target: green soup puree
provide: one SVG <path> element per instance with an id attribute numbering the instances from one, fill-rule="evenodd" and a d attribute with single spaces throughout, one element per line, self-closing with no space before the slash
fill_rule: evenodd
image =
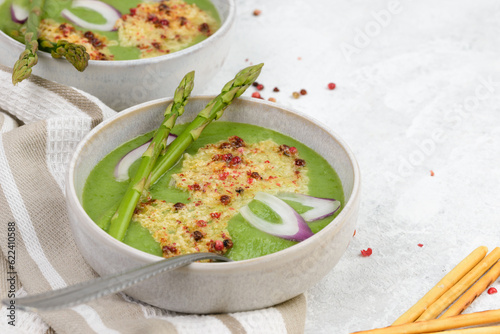
<path id="1" fill-rule="evenodd" d="M 90 7 L 68 0 L 46 0 L 42 16 L 42 22 L 40 26 L 41 36 L 53 42 L 64 40 L 85 46 L 92 60 L 126 60 L 153 57 L 167 54 L 184 49 L 205 39 L 216 31 L 220 25 L 220 18 L 214 5 L 208 0 L 174 0 L 158 2 L 134 0 L 104 0 L 99 2 L 112 6 L 111 10 L 106 5 Z M 0 4 L 0 29 L 8 35 L 22 43 L 26 24 L 17 23 L 12 19 L 11 7 L 17 8 L 18 20 L 25 18 L 22 12 L 27 12 L 30 0 L 8 0 Z M 113 29 L 98 29 L 108 22 Z"/>
<path id="2" fill-rule="evenodd" d="M 201 147 L 225 140 L 231 136 L 237 136 L 241 138 L 247 143 L 257 143 L 262 141 L 271 140 L 279 144 L 294 147 L 300 152 L 300 158 L 307 161 L 308 195 L 318 197 L 338 199 L 343 205 L 344 197 L 341 183 L 336 173 L 326 160 L 310 148 L 294 139 L 274 131 L 253 125 L 228 122 L 212 122 L 203 132 L 199 138 L 185 151 L 190 155 L 195 155 Z M 114 168 L 123 156 L 133 149 L 145 143 L 152 137 L 152 133 L 148 133 L 122 145 L 105 157 L 91 172 L 84 188 L 83 197 L 83 206 L 90 217 L 103 229 L 107 230 L 109 224 L 107 219 L 103 219 L 121 199 L 128 185 L 128 181 L 117 182 L 114 177 Z M 225 255 L 234 260 L 240 260 L 258 257 L 285 249 L 297 243 L 268 234 L 257 229 L 250 224 L 238 213 L 229 220 L 227 229 L 231 236 L 234 245 Z M 153 198 L 171 203 L 190 203 L 189 193 L 171 185 L 172 175 L 180 173 L 183 163 L 184 156 L 178 163 L 153 185 L 150 191 Z M 162 250 L 158 242 L 154 240 L 149 230 L 136 221 L 132 220 L 124 240 L 125 243 L 135 248 L 154 255 L 162 256 Z M 335 218 L 331 216 L 314 222 L 308 223 L 313 233 L 317 233 Z M 253 204 L 252 210 L 259 212 L 263 216 L 273 217 L 274 212 L 266 212 L 266 206 L 260 207 L 258 203 Z M 295 202 L 288 202 L 299 214 L 310 209 Z M 172 133 L 180 134 L 187 124 L 176 125 Z M 132 176 L 138 164 L 137 160 L 128 171 Z M 337 210 L 335 216 L 341 211 Z"/>

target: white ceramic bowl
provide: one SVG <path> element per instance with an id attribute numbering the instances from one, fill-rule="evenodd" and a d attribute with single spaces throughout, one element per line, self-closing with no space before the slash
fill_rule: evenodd
<path id="1" fill-rule="evenodd" d="M 221 27 L 212 35 L 203 41 L 183 50 L 171 54 L 145 59 L 118 61 L 97 61 L 91 60 L 84 72 L 79 72 L 64 59 L 54 59 L 48 53 L 40 52 L 38 64 L 33 68 L 33 73 L 44 78 L 81 89 L 95 96 L 112 108 L 118 111 L 138 104 L 167 96 L 169 92 L 173 92 L 185 74 L 192 70 L 196 70 L 196 84 L 192 94 L 196 94 L 196 90 L 205 85 L 219 70 L 222 66 L 230 49 L 232 32 L 235 19 L 235 5 L 234 0 L 211 0 L 218 12 L 221 19 Z M 25 46 L 0 31 L 0 64 L 12 67 Z"/>
<path id="2" fill-rule="evenodd" d="M 342 182 L 346 202 L 340 214 L 324 229 L 308 239 L 283 251 L 253 259 L 228 263 L 194 263 L 186 267 L 158 275 L 127 290 L 127 294 L 137 299 L 169 310 L 194 313 L 231 312 L 261 308 L 281 303 L 302 293 L 317 282 L 333 268 L 345 251 L 353 235 L 359 207 L 360 178 L 358 165 L 352 153 L 342 140 L 325 127 L 304 115 L 268 102 L 252 98 L 239 98 L 225 112 L 221 120 L 253 124 L 276 130 L 297 139 L 320 153 L 336 170 Z M 88 263 L 101 275 L 114 273 L 153 262 L 160 258 L 135 249 L 114 239 L 96 225 L 87 215 L 81 205 L 81 198 L 84 185 L 91 170 L 102 158 L 122 143 L 156 128 L 163 118 L 163 113 L 170 100 L 163 99 L 146 103 L 127 109 L 93 129 L 78 146 L 69 166 L 66 189 L 67 203 L 71 225 L 77 245 Z M 211 97 L 192 97 L 187 105 L 182 120 L 190 121 L 207 104 Z"/>

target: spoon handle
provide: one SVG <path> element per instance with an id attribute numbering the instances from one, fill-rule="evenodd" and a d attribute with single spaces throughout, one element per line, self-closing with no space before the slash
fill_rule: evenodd
<path id="1" fill-rule="evenodd" d="M 121 291 L 159 273 L 185 266 L 196 261 L 209 259 L 227 262 L 231 260 L 223 256 L 211 253 L 193 253 L 179 256 L 166 259 L 116 274 L 97 278 L 60 289 L 34 295 L 19 298 L 15 298 L 15 302 L 16 308 L 27 311 L 54 310 L 77 305 L 114 293 Z M 5 306 L 10 304 L 10 299 L 3 299 L 2 302 Z"/>

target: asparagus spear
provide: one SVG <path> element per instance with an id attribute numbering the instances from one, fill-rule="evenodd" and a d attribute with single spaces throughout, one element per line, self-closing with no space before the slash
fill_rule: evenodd
<path id="1" fill-rule="evenodd" d="M 182 80 L 175 92 L 172 103 L 168 106 L 164 114 L 164 119 L 161 125 L 156 131 L 150 144 L 144 154 L 142 155 L 140 165 L 136 173 L 132 179 L 120 204 L 117 210 L 111 219 L 108 233 L 115 238 L 121 241 L 124 237 L 132 216 L 139 200 L 144 190 L 152 169 L 159 155 L 166 147 L 167 138 L 177 119 L 184 111 L 184 107 L 193 88 L 194 82 L 194 72 L 189 72 Z"/>
<path id="2" fill-rule="evenodd" d="M 220 94 L 207 104 L 207 105 L 178 137 L 171 143 L 167 151 L 159 157 L 157 162 L 151 173 L 147 188 L 154 183 L 175 164 L 182 154 L 193 141 L 197 140 L 204 128 L 211 122 L 220 118 L 225 110 L 232 102 L 236 98 L 243 94 L 248 87 L 254 82 L 259 75 L 263 64 L 253 65 L 242 70 L 230 81 L 223 87 Z"/>
<path id="3" fill-rule="evenodd" d="M 37 63 L 38 59 L 37 55 L 38 47 L 38 42 L 39 28 L 42 12 L 44 6 L 45 0 L 30 0 L 30 10 L 27 21 L 27 28 L 24 39 L 25 39 L 25 49 L 21 54 L 13 67 L 12 80 L 13 84 L 15 85 L 30 76 L 32 71 L 32 67 Z"/>
<path id="4" fill-rule="evenodd" d="M 80 72 L 84 71 L 88 64 L 90 57 L 88 53 L 86 52 L 86 48 L 82 45 L 71 43 L 65 40 L 60 40 L 55 43 L 48 40 L 44 38 L 39 39 L 40 46 L 40 50 L 50 52 L 53 58 L 60 58 L 64 57 Z"/>

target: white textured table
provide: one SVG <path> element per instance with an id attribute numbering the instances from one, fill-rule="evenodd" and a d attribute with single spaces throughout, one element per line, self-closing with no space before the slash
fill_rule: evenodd
<path id="1" fill-rule="evenodd" d="M 411 306 L 443 276 L 476 247 L 485 245 L 492 249 L 500 244 L 500 3 L 496 1 L 364 1 L 298 0 L 248 1 L 238 0 L 237 37 L 223 70 L 203 93 L 213 93 L 238 70 L 251 63 L 266 62 L 259 81 L 266 87 L 260 92 L 264 98 L 274 97 L 279 103 L 307 113 L 328 125 L 348 143 L 357 157 L 362 173 L 362 203 L 357 232 L 346 253 L 335 269 L 307 293 L 308 300 L 307 333 L 344 333 L 388 325 Z M 484 293 L 466 312 L 500 308 L 500 293 L 489 295 Z M 291 92 L 306 89 L 308 94 L 294 100 Z M 360 251 L 369 247 L 373 249 L 372 257 L 360 257 Z M 337 88 L 331 91 L 326 88 L 329 82 L 337 83 Z M 252 15 L 255 8 L 262 11 L 259 16 Z M 500 289 L 500 280 L 491 284 Z M 245 95 L 249 96 L 256 89 L 250 89 Z M 279 93 L 271 91 L 277 85 Z"/>

